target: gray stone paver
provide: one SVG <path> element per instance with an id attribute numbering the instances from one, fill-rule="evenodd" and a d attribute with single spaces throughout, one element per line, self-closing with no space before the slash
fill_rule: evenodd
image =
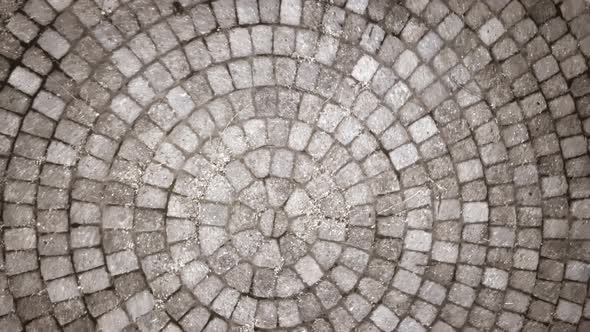
<path id="1" fill-rule="evenodd" d="M 211 331 L 270 329 L 301 331 L 420 331 L 531 330 L 581 331 L 590 328 L 590 301 L 586 286 L 590 276 L 590 105 L 588 70 L 590 9 L 583 0 L 545 1 L 222 0 L 196 4 L 189 1 L 155 1 L 29 0 L 7 12 L 6 28 L 0 40 L 0 193 L 0 330 Z"/>

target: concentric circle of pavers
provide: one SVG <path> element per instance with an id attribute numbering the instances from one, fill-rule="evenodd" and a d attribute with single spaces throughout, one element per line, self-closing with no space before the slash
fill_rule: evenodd
<path id="1" fill-rule="evenodd" d="M 7 6 L 5 25 L 0 31 L 0 162 L 1 186 L 0 331 L 256 331 L 590 331 L 590 302 L 587 289 L 590 273 L 590 76 L 590 4 L 583 0 L 409 0 L 219 0 L 210 2 L 191 0 L 31 0 Z"/>

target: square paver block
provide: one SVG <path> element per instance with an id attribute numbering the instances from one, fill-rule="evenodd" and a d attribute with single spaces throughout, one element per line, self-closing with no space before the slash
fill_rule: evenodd
<path id="1" fill-rule="evenodd" d="M 21 66 L 15 68 L 8 79 L 8 83 L 10 84 L 19 90 L 29 95 L 35 94 L 40 87 L 43 80 L 37 75 L 31 71 Z"/>

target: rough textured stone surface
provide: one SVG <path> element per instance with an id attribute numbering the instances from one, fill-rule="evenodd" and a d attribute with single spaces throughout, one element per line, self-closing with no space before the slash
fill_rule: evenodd
<path id="1" fill-rule="evenodd" d="M 255 0 L 171 1 L 28 0 L 11 3 L 0 35 L 0 331 L 245 331 L 585 331 L 590 329 L 590 297 L 586 288 L 590 277 L 590 79 L 587 72 L 590 53 L 590 10 L 587 1 L 432 0 Z"/>

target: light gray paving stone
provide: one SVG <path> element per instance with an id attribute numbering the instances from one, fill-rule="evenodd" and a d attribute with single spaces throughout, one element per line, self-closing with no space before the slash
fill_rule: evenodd
<path id="1" fill-rule="evenodd" d="M 259 22 L 259 16 L 258 7 L 255 0 L 236 0 L 236 6 L 238 21 L 241 24 L 254 24 Z"/>
<path id="2" fill-rule="evenodd" d="M 70 48 L 70 44 L 67 40 L 54 30 L 47 30 L 42 33 L 37 42 L 41 48 L 53 57 L 57 59 L 61 59 L 68 51 Z"/>
<path id="3" fill-rule="evenodd" d="M 35 94 L 41 85 L 41 78 L 32 72 L 27 69 L 23 67 L 16 67 L 9 76 L 8 81 L 12 86 L 25 93 L 31 95 Z"/>
<path id="4" fill-rule="evenodd" d="M 235 5 L 234 1 L 222 0 L 212 4 L 214 14 L 217 21 L 219 25 L 223 28 L 227 28 L 236 25 L 236 18 Z"/>
<path id="5" fill-rule="evenodd" d="M 29 42 L 39 33 L 39 28 L 30 20 L 24 15 L 17 13 L 11 17 L 6 26 L 11 33 L 24 42 Z"/>
<path id="6" fill-rule="evenodd" d="M 117 67 L 125 76 L 130 77 L 140 70 L 141 66 L 141 62 L 129 49 L 125 48 L 120 48 L 112 53 L 111 57 L 114 63 Z"/>
<path id="7" fill-rule="evenodd" d="M 108 50 L 113 50 L 120 46 L 123 41 L 123 37 L 120 33 L 118 29 L 110 23 L 106 21 L 103 21 L 93 28 L 93 33 L 96 38 L 101 45 Z"/>
<path id="8" fill-rule="evenodd" d="M 383 40 L 385 36 L 385 31 L 380 27 L 376 25 L 372 24 L 368 24 L 361 38 L 360 46 L 366 51 L 370 53 L 375 53 L 381 45 Z"/>
<path id="9" fill-rule="evenodd" d="M 212 11 L 211 11 L 210 7 L 204 4 L 200 4 L 196 6 L 191 10 L 191 16 L 196 29 L 196 32 L 201 35 L 205 35 L 215 29 L 216 25 L 216 21 Z"/>
<path id="10" fill-rule="evenodd" d="M 288 0 L 281 2 L 280 13 L 280 21 L 282 24 L 293 25 L 298 25 L 300 24 L 302 9 L 302 0 Z"/>
<path id="11" fill-rule="evenodd" d="M 356 79 L 362 82 L 366 82 L 371 80 L 376 71 L 378 67 L 378 62 L 370 56 L 366 55 L 359 59 L 352 72 L 352 76 Z"/>
<path id="12" fill-rule="evenodd" d="M 382 305 L 380 305 L 373 311 L 371 315 L 371 319 L 375 324 L 378 327 L 385 331 L 393 331 L 399 322 L 399 318 L 388 308 Z"/>
<path id="13" fill-rule="evenodd" d="M 329 36 L 322 36 L 319 41 L 317 49 L 316 60 L 321 63 L 325 65 L 332 65 L 336 58 L 339 42 L 338 40 Z"/>
<path id="14" fill-rule="evenodd" d="M 98 328 L 105 330 L 121 330 L 126 327 L 129 323 L 129 319 L 125 313 L 121 308 L 117 308 L 105 314 L 99 318 L 98 323 Z"/>

